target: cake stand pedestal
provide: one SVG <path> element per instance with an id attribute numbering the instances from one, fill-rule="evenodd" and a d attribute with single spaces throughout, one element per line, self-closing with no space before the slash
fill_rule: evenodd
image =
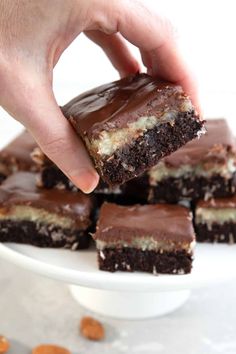
<path id="1" fill-rule="evenodd" d="M 131 320 L 151 318 L 165 315 L 179 308 L 186 302 L 190 295 L 190 290 L 185 290 L 162 292 L 135 292 L 113 291 L 89 288 L 80 286 L 70 285 L 69 287 L 73 297 L 78 303 L 87 309 L 101 315 L 118 319 L 133 319 Z"/>

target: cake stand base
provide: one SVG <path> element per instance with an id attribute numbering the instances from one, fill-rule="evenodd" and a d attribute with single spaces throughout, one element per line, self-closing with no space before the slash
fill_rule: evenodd
<path id="1" fill-rule="evenodd" d="M 186 290 L 163 292 L 134 292 L 112 291 L 96 289 L 72 285 L 69 285 L 70 290 L 74 299 L 81 305 L 89 310 L 104 316 L 120 319 L 127 319 L 132 320 L 150 318 L 165 315 L 179 308 L 186 302 L 190 295 L 190 291 Z"/>

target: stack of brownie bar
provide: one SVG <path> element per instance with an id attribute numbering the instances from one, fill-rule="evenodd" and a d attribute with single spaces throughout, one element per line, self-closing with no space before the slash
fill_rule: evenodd
<path id="1" fill-rule="evenodd" d="M 188 202 L 193 211 L 194 217 L 194 223 L 197 241 L 202 242 L 208 242 L 233 243 L 236 241 L 235 213 L 236 183 L 236 146 L 235 139 L 225 119 L 213 119 L 206 122 L 207 133 L 198 141 L 194 141 L 190 142 L 176 152 L 162 160 L 158 165 L 148 171 L 146 178 L 149 182 L 148 199 L 149 203 L 155 203 L 159 201 L 171 203 L 184 203 Z"/>
<path id="2" fill-rule="evenodd" d="M 119 270 L 124 271 L 144 271 L 156 274 L 164 273 L 175 274 L 183 274 L 191 272 L 192 263 L 193 249 L 195 242 L 195 237 L 192 222 L 191 214 L 187 208 L 181 206 L 164 204 L 123 206 L 110 203 L 104 203 L 101 208 L 99 220 L 97 226 L 97 230 L 94 236 L 97 245 L 99 266 L 101 270 L 115 271 Z"/>
<path id="3" fill-rule="evenodd" d="M 75 193 L 62 190 L 46 190 L 37 188 L 36 183 L 36 174 L 29 172 L 16 172 L 6 179 L 2 184 L 0 188 L 0 240 L 3 242 L 14 242 L 31 244 L 41 247 L 61 247 L 75 249 L 82 249 L 88 247 L 90 238 L 89 239 L 88 231 L 92 224 L 91 219 L 93 208 L 93 204 L 92 197 L 79 192 Z"/>
<path id="4" fill-rule="evenodd" d="M 180 86 L 154 79 L 145 74 L 137 74 L 97 88 L 78 96 L 63 107 L 62 111 L 84 143 L 101 177 L 101 182 L 94 192 L 88 196 L 79 191 L 57 167 L 46 157 L 35 143 L 30 147 L 26 140 L 33 142 L 31 137 L 25 133 L 11 144 L 18 151 L 17 145 L 22 138 L 29 148 L 24 150 L 24 156 L 32 156 L 30 164 L 27 168 L 19 163 L 22 157 L 16 156 L 13 150 L 6 170 L 2 169 L 2 175 L 5 179 L 0 187 L 0 241 L 28 243 L 42 247 L 64 247 L 76 249 L 88 247 L 91 229 L 99 213 L 96 230 L 93 237 L 97 245 L 99 269 L 111 271 L 144 271 L 154 273 L 185 274 L 191 271 L 195 238 L 191 208 L 179 204 L 186 200 L 191 201 L 191 206 L 200 198 L 215 196 L 219 197 L 230 196 L 234 190 L 234 149 L 228 135 L 221 133 L 219 146 L 203 138 L 198 139 L 205 130 L 203 122 L 199 117 L 190 100 Z M 221 130 L 227 129 L 226 123 L 221 119 Z M 216 123 L 209 123 L 209 135 Z M 183 149 L 193 152 L 187 156 Z M 210 156 L 205 156 L 208 150 Z"/>
<path id="5" fill-rule="evenodd" d="M 235 139 L 225 119 L 211 119 L 206 124 L 207 133 L 199 140 L 193 140 L 172 154 L 162 159 L 158 164 L 147 171 L 141 176 L 128 182 L 125 188 L 130 198 L 135 200 L 142 190 L 140 200 L 146 200 L 144 204 L 150 204 L 161 209 L 158 216 L 151 218 L 152 210 L 148 205 L 123 209 L 123 207 L 113 206 L 114 214 L 113 226 L 109 228 L 105 221 L 106 215 L 110 213 L 111 206 L 104 205 L 101 210 L 100 218 L 95 236 L 99 251 L 99 258 L 100 268 L 114 271 L 118 269 L 125 270 L 149 269 L 154 264 L 153 271 L 162 272 L 160 259 L 158 257 L 158 252 L 155 252 L 157 266 L 153 257 L 153 249 L 157 250 L 154 230 L 164 231 L 170 235 L 173 228 L 176 233 L 176 238 L 171 237 L 172 242 L 178 238 L 180 229 L 174 215 L 178 215 L 178 223 L 181 219 L 181 205 L 188 206 L 193 213 L 194 218 L 193 222 L 197 241 L 202 242 L 209 242 L 232 243 L 236 242 L 236 148 Z M 172 272 L 177 269 L 181 274 L 181 267 L 173 265 L 180 262 L 180 258 L 174 260 L 173 254 L 171 251 L 172 263 L 168 258 L 168 243 L 165 239 L 163 250 L 160 246 L 165 264 L 165 272 Z M 144 231 L 141 242 L 138 236 L 143 226 L 147 234 L 152 235 L 152 241 L 147 242 Z M 186 251 L 182 249 L 180 254 L 185 255 L 182 269 L 186 273 L 187 262 Z M 188 251 L 191 255 L 191 232 L 188 232 Z M 127 228 L 134 230 L 131 238 Z M 159 233 L 158 245 L 163 244 Z M 142 218 L 138 212 L 144 208 Z M 120 239 L 124 241 L 122 248 L 120 244 Z M 169 210 L 169 215 L 165 215 L 165 210 Z M 115 233 L 117 242 L 112 239 Z M 185 222 L 185 230 L 187 230 L 187 223 Z M 146 219 L 144 209 L 147 213 Z M 166 270 L 169 263 L 170 268 Z"/>

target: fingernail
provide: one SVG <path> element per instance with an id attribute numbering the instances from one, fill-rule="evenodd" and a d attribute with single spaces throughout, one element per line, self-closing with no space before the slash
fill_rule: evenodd
<path id="1" fill-rule="evenodd" d="M 70 178 L 75 185 L 81 190 L 85 193 L 88 194 L 92 192 L 96 187 L 99 181 L 99 176 L 97 173 L 97 172 L 86 170 L 84 171 L 79 173 L 78 176 L 70 176 Z"/>

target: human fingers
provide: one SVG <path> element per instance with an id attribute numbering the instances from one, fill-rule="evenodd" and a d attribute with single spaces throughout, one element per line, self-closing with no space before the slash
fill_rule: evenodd
<path id="1" fill-rule="evenodd" d="M 122 0 L 113 4 L 114 7 L 113 12 L 117 14 L 117 21 L 115 30 L 120 32 L 127 40 L 139 48 L 145 65 L 150 73 L 161 78 L 181 85 L 184 89 L 191 97 L 195 105 L 199 106 L 196 82 L 191 72 L 178 49 L 175 37 L 176 37 L 175 31 L 168 20 L 154 13 L 137 1 L 133 0 Z"/>
<path id="2" fill-rule="evenodd" d="M 4 100 L 2 105 L 9 113 L 23 124 L 30 131 L 41 148 L 44 152 L 68 177 L 79 189 L 86 193 L 92 192 L 98 183 L 99 177 L 95 170 L 83 144 L 78 137 L 69 123 L 63 115 L 53 95 L 50 84 L 41 80 L 27 80 L 27 73 L 21 73 L 20 77 L 25 78 L 18 81 L 14 79 L 14 88 L 10 84 L 7 91 L 11 101 Z"/>

